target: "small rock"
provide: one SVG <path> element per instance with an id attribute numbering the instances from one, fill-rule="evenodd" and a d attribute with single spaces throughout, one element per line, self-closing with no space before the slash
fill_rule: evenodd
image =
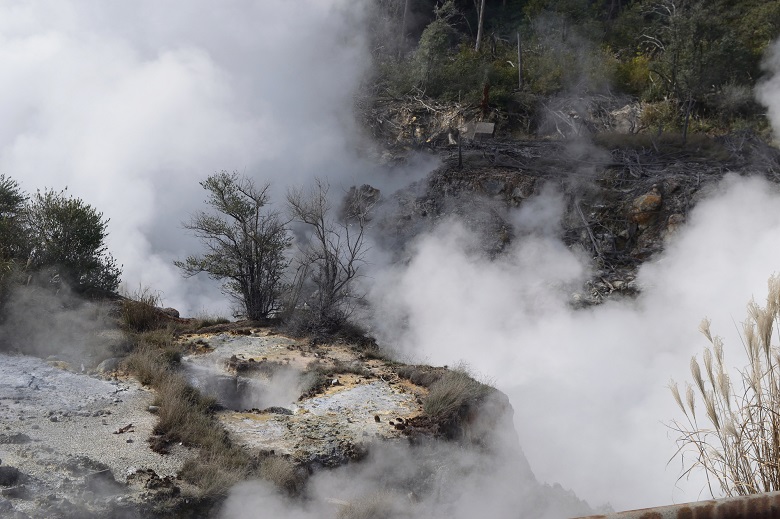
<path id="1" fill-rule="evenodd" d="M 151 405 L 147 407 L 147 411 L 151 413 L 156 414 L 159 410 L 159 406 Z"/>
<path id="2" fill-rule="evenodd" d="M 499 180 L 495 180 L 491 179 L 486 181 L 482 183 L 482 187 L 485 193 L 491 196 L 495 196 L 499 194 L 504 191 L 505 187 L 505 183 Z"/>
<path id="3" fill-rule="evenodd" d="M 379 415 L 376 415 L 374 416 L 375 422 L 379 423 L 381 421 Z"/>
<path id="4" fill-rule="evenodd" d="M 675 213 L 675 214 L 670 215 L 667 221 L 667 228 L 666 230 L 668 235 L 674 234 L 683 224 L 685 220 L 684 215 L 680 214 Z"/>
<path id="5" fill-rule="evenodd" d="M 116 371 L 119 367 L 121 362 L 120 358 L 114 357 L 116 358 L 110 358 L 103 361 L 95 368 L 98 373 L 105 374 L 110 373 Z"/>
<path id="6" fill-rule="evenodd" d="M 21 472 L 17 468 L 9 466 L 0 466 L 0 486 L 9 487 L 13 486 L 17 483 L 21 476 Z"/>
<path id="7" fill-rule="evenodd" d="M 168 307 L 167 308 L 163 308 L 162 307 L 161 312 L 171 317 L 175 318 L 179 318 L 180 314 L 178 310 L 174 308 Z"/>
<path id="8" fill-rule="evenodd" d="M 657 186 L 653 186 L 651 191 L 634 199 L 631 205 L 629 217 L 631 221 L 640 225 L 647 225 L 658 212 L 662 205 L 663 200 Z"/>
<path id="9" fill-rule="evenodd" d="M 15 433 L 13 434 L 0 434 L 0 444 L 23 444 L 32 440 L 28 435 L 21 433 Z"/>
<path id="10" fill-rule="evenodd" d="M 58 422 L 59 420 L 59 418 L 55 415 L 51 416 L 50 415 L 49 420 L 52 422 Z"/>

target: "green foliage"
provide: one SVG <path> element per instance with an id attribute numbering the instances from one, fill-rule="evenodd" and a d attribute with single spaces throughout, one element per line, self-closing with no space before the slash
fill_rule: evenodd
<path id="1" fill-rule="evenodd" d="M 203 272 L 215 279 L 225 280 L 223 287 L 226 293 L 240 301 L 248 319 L 265 319 L 278 311 L 283 287 L 283 276 L 288 263 L 284 254 L 290 243 L 286 227 L 278 213 L 264 210 L 269 200 L 268 192 L 271 187 L 267 184 L 258 188 L 251 179 L 239 177 L 237 173 L 230 174 L 224 171 L 208 177 L 201 185 L 208 193 L 207 203 L 217 214 L 199 212 L 184 226 L 193 232 L 204 244 L 208 252 L 202 256 L 190 256 L 184 261 L 174 262 L 188 276 Z"/>
<path id="2" fill-rule="evenodd" d="M 8 291 L 13 282 L 21 273 L 21 265 L 26 261 L 29 250 L 29 242 L 26 238 L 26 233 L 22 219 L 27 197 L 21 190 L 15 180 L 0 174 L 0 308 L 4 305 L 8 296 Z"/>
<path id="3" fill-rule="evenodd" d="M 26 260 L 26 254 L 28 246 L 22 221 L 22 217 L 27 197 L 21 190 L 16 181 L 0 173 L 0 260 Z"/>
<path id="4" fill-rule="evenodd" d="M 103 215 L 95 209 L 78 198 L 67 196 L 64 191 L 59 192 L 48 190 L 42 192 L 38 191 L 31 199 L 26 211 L 25 218 L 32 250 L 28 265 L 31 270 L 52 272 L 79 294 L 94 291 L 114 292 L 118 285 L 121 271 L 105 246 L 108 220 L 104 220 Z"/>
<path id="5" fill-rule="evenodd" d="M 427 26 L 422 34 L 416 51 L 412 60 L 413 79 L 424 90 L 431 90 L 433 95 L 440 95 L 443 83 L 449 76 L 445 70 L 451 44 L 456 40 L 456 32 L 449 22 L 455 14 L 453 2 L 449 0 L 436 10 L 436 19 Z"/>
<path id="6" fill-rule="evenodd" d="M 638 97 L 642 95 L 647 89 L 649 85 L 650 73 L 650 58 L 643 54 L 639 54 L 631 58 L 617 63 L 615 74 L 615 84 L 620 90 Z"/>
<path id="7" fill-rule="evenodd" d="M 522 35 L 525 92 L 546 96 L 569 91 L 627 93 L 649 103 L 669 100 L 677 113 L 671 119 L 678 128 L 691 107 L 690 130 L 725 132 L 736 126 L 761 125 L 761 111 L 745 94 L 762 75 L 760 64 L 765 49 L 780 33 L 780 3 L 761 0 L 612 0 L 603 3 L 586 0 L 523 0 L 487 3 L 484 40 L 479 53 L 473 51 L 479 2 L 452 0 L 443 3 L 431 1 L 418 4 L 416 15 L 428 14 L 430 23 L 420 26 L 418 48 L 405 59 L 394 58 L 381 64 L 381 84 L 395 96 L 421 92 L 436 99 L 479 104 L 485 83 L 491 85 L 490 104 L 509 110 L 518 87 L 516 63 L 516 32 Z"/>

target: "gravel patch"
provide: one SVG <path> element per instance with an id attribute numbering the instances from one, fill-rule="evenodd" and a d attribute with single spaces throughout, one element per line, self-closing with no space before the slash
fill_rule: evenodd
<path id="1" fill-rule="evenodd" d="M 129 475 L 140 469 L 153 469 L 160 477 L 175 476 L 191 453 L 189 449 L 178 446 L 165 456 L 153 452 L 146 441 L 152 433 L 157 418 L 146 410 L 155 396 L 132 381 L 105 380 L 55 367 L 43 360 L 29 356 L 0 354 L 0 458 L 2 465 L 16 468 L 21 472 L 20 481 L 34 494 L 77 500 L 84 489 L 73 487 L 72 480 L 81 478 L 88 484 L 97 473 L 106 474 L 107 469 L 116 481 L 123 484 Z M 14 500 L 15 506 L 22 511 L 37 506 L 27 499 Z"/>

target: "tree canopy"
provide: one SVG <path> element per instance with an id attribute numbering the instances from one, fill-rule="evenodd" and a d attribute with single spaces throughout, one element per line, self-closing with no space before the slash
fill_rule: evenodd
<path id="1" fill-rule="evenodd" d="M 272 316 L 280 309 L 280 297 L 283 287 L 283 278 L 288 262 L 285 258 L 285 251 L 290 242 L 285 223 L 277 212 L 267 210 L 270 184 L 257 186 L 251 179 L 223 171 L 210 176 L 200 184 L 208 193 L 206 203 L 215 213 L 198 212 L 183 226 L 193 232 L 202 242 L 208 252 L 199 256 L 194 255 L 175 263 L 188 277 L 203 272 L 215 279 L 224 281 L 223 290 L 240 302 L 248 319 L 264 319 Z"/>
<path id="2" fill-rule="evenodd" d="M 31 196 L 25 215 L 25 221 L 27 232 L 32 248 L 28 262 L 28 268 L 38 272 L 49 271 L 77 292 L 101 291 L 114 292 L 118 287 L 121 270 L 107 249 L 106 244 L 108 220 L 103 218 L 103 214 L 79 198 L 68 196 L 65 191 L 56 191 L 48 189 Z"/>

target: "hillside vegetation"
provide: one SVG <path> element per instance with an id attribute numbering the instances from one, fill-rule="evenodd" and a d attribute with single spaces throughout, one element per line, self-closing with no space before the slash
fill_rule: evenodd
<path id="1" fill-rule="evenodd" d="M 374 58 L 379 65 L 375 86 L 377 93 L 397 97 L 412 95 L 481 105 L 486 114 L 491 107 L 510 114 L 518 123 L 534 114 L 552 97 L 565 94 L 581 96 L 594 95 L 624 96 L 647 105 L 644 124 L 655 131 L 673 130 L 721 133 L 748 128 L 765 133 L 766 123 L 751 90 L 762 78 L 762 56 L 780 32 L 780 2 L 756 0 L 742 2 L 689 0 L 442 0 L 383 0 L 383 11 L 375 20 Z"/>

